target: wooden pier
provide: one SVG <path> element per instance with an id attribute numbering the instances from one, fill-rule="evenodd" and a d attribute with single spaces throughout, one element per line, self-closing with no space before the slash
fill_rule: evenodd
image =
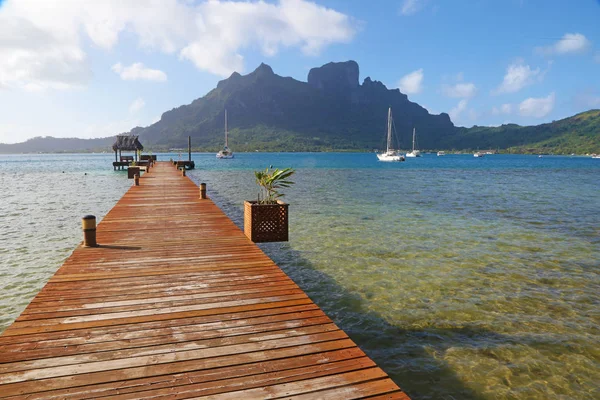
<path id="1" fill-rule="evenodd" d="M 140 186 L 133 186 L 98 225 L 97 236 L 99 247 L 78 247 L 19 317 L 0 337 L 0 398 L 55 399 L 101 398 L 114 399 L 154 398 L 159 399 L 201 398 L 242 399 L 288 398 L 309 399 L 409 399 L 307 296 L 285 273 L 238 229 L 210 199 L 200 200 L 198 187 L 169 163 L 158 163 L 140 178 Z"/>

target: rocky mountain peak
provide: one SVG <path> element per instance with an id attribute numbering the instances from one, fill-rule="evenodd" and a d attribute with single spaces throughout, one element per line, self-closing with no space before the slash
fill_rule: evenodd
<path id="1" fill-rule="evenodd" d="M 274 75 L 274 73 L 271 67 L 268 65 L 264 63 L 261 63 L 253 72 L 253 74 L 257 74 Z"/>
<path id="2" fill-rule="evenodd" d="M 320 67 L 313 68 L 309 71 L 308 78 L 308 84 L 313 87 L 327 91 L 336 91 L 354 89 L 359 86 L 359 66 L 355 61 L 351 60 L 346 62 L 331 62 Z"/>

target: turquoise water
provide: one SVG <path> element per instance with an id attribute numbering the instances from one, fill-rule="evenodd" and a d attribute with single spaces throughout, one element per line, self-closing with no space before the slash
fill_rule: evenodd
<path id="1" fill-rule="evenodd" d="M 468 155 L 427 156 L 402 163 L 378 163 L 374 154 L 309 154 L 243 153 L 233 160 L 216 160 L 213 154 L 194 154 L 197 169 L 187 175 L 197 182 L 207 182 L 209 196 L 241 227 L 243 220 L 242 201 L 257 197 L 252 170 L 269 166 L 297 168 L 296 183 L 285 198 L 291 203 L 290 242 L 260 245 L 388 374 L 415 399 L 594 399 L 600 396 L 600 160 L 580 157 L 493 155 L 478 159 Z M 80 217 L 90 212 L 102 218 L 132 182 L 110 168 L 111 154 L 99 155 L 36 155 L 0 156 L 0 184 L 4 187 L 0 207 L 0 330 L 8 326 L 80 241 Z M 179 154 L 160 155 L 159 159 L 179 158 Z"/>

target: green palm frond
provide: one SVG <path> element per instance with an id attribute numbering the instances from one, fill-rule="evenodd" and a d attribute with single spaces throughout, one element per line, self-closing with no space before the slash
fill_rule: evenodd
<path id="1" fill-rule="evenodd" d="M 257 184 L 261 187 L 262 195 L 262 201 L 259 196 L 259 203 L 266 204 L 276 203 L 277 199 L 285 195 L 281 193 L 277 189 L 288 188 L 295 183 L 287 178 L 291 176 L 296 172 L 292 168 L 278 169 L 279 168 L 272 169 L 271 165 L 263 171 L 256 171 L 254 172 Z"/>

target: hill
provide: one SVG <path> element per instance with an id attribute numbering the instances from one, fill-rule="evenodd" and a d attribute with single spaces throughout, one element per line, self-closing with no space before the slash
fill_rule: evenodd
<path id="1" fill-rule="evenodd" d="M 521 126 L 514 124 L 509 124 L 498 127 L 485 127 L 457 128 L 456 132 L 445 145 L 447 148 L 464 149 L 484 148 L 503 149 L 509 152 L 518 153 L 571 154 L 600 153 L 600 110 L 591 110 L 567 118 L 549 123 L 533 126 Z"/>
<path id="2" fill-rule="evenodd" d="M 115 141 L 115 137 L 111 137 L 94 139 L 64 138 L 57 138 L 49 137 L 35 137 L 24 142 L 12 144 L 4 144 L 0 143 L 0 153 L 7 154 L 30 153 L 46 152 L 51 153 L 69 152 L 112 151 L 110 148 Z"/>

